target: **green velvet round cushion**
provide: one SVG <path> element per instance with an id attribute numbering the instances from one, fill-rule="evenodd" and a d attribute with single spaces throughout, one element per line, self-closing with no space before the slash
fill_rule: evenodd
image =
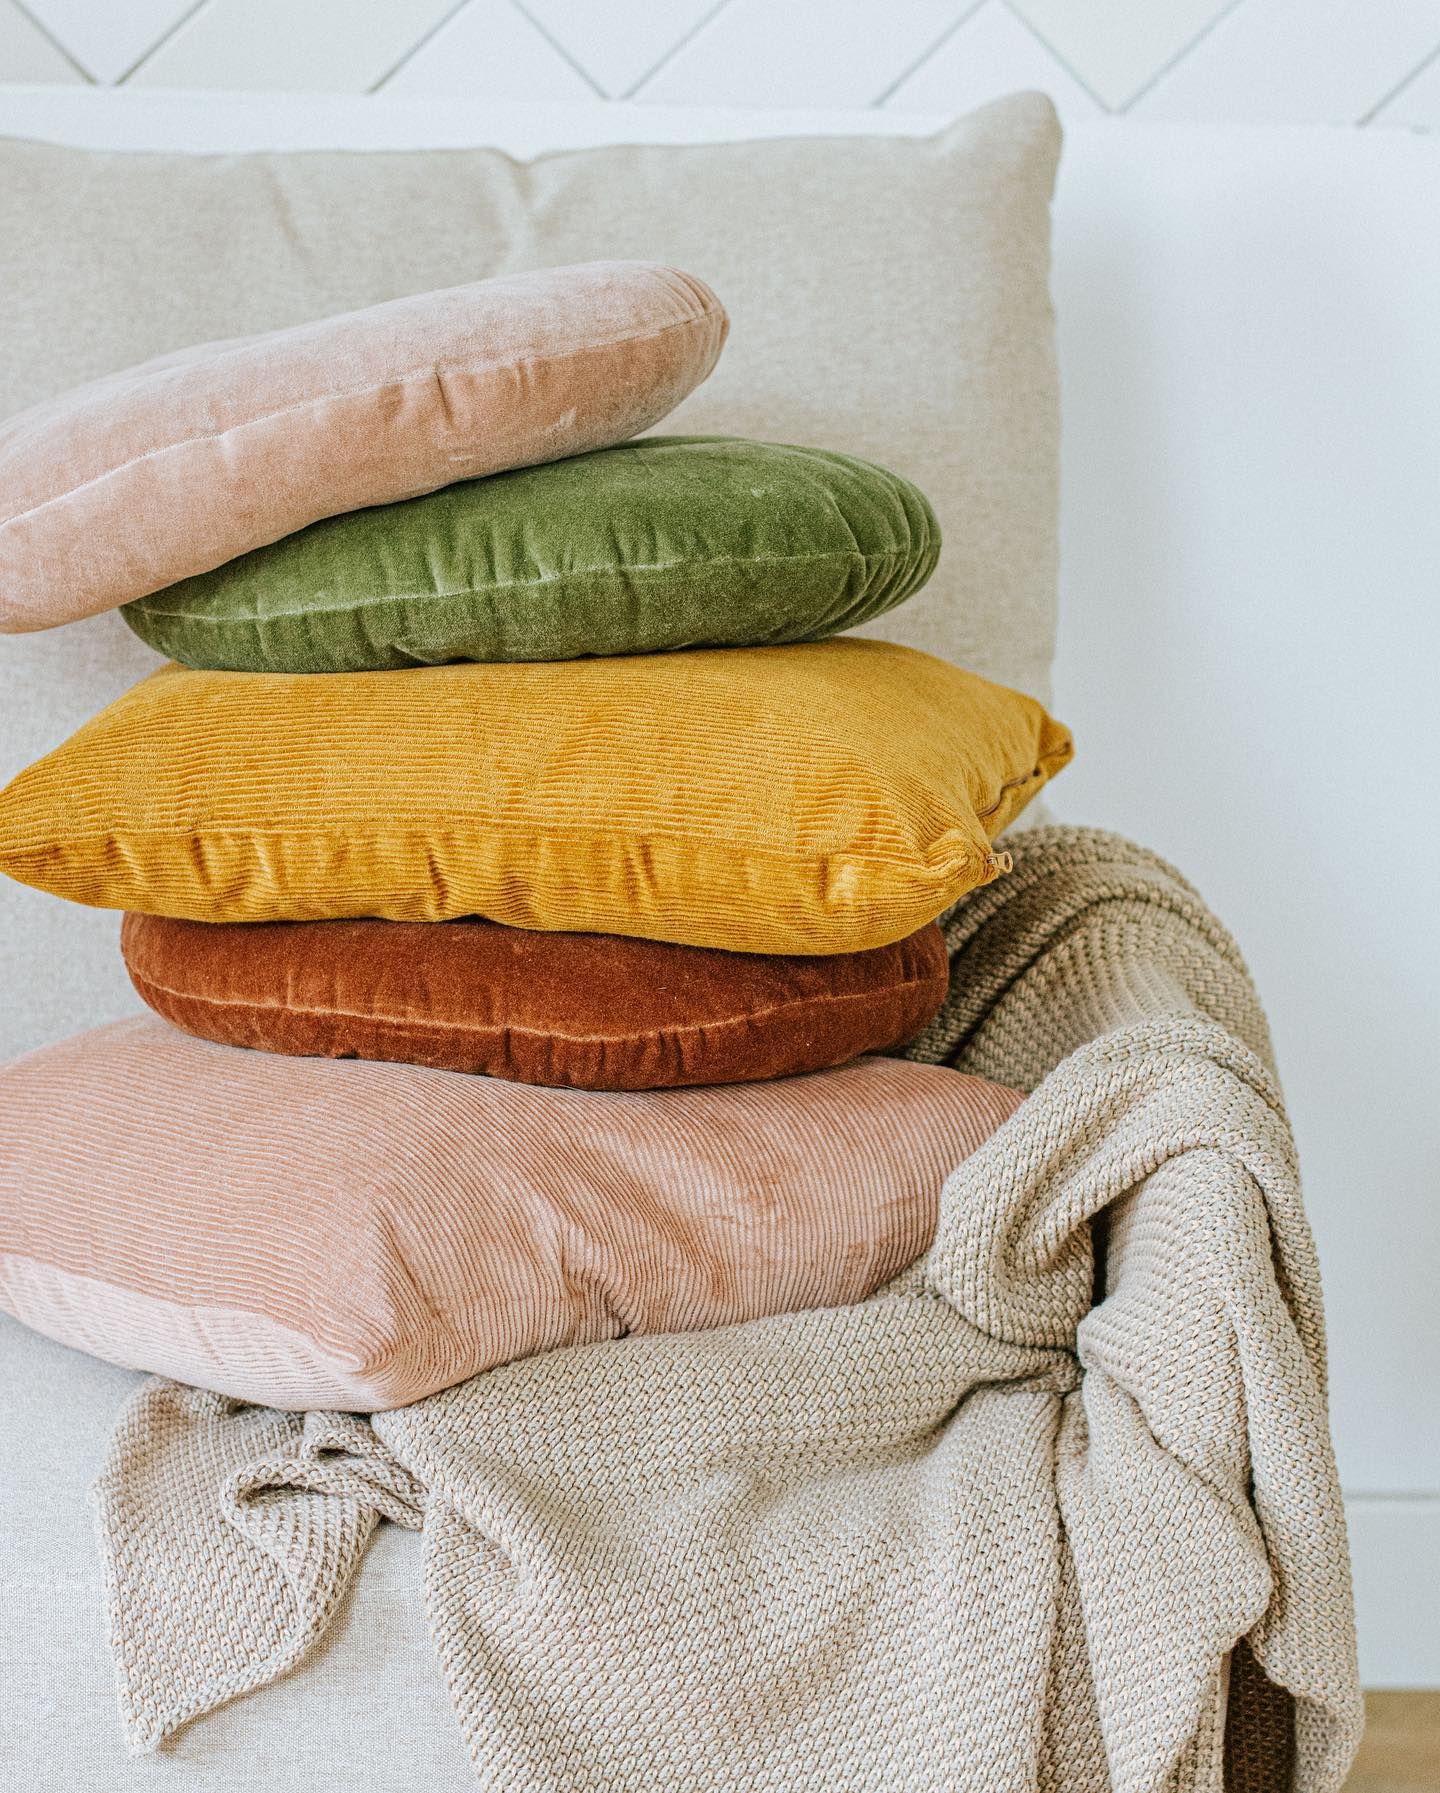
<path id="1" fill-rule="evenodd" d="M 842 454 L 731 438 L 655 438 L 458 484 L 412 500 L 338 516 L 126 606 L 123 614 L 143 640 L 175 660 L 200 669 L 289 672 L 367 671 L 460 661 L 537 661 L 715 646 L 816 641 L 873 618 L 917 592 L 933 570 L 941 544 L 936 519 L 921 492 L 892 472 Z"/>

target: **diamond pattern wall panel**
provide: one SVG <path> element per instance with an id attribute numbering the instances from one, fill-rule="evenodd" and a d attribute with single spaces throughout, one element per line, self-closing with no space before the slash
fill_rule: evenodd
<path id="1" fill-rule="evenodd" d="M 1159 119 L 1214 118 L 1241 122 L 1354 123 L 1366 117 L 1440 41 L 1440 0 L 1244 0 L 1188 55 L 1155 84 L 1135 107 L 1137 115 Z"/>
<path id="2" fill-rule="evenodd" d="M 968 9 L 950 0 L 829 0 L 821 9 L 811 0 L 730 0 L 639 90 L 642 99 L 681 105 L 756 105 L 778 107 L 864 107 L 877 101 L 927 55 Z"/>
<path id="3" fill-rule="evenodd" d="M 519 0 L 530 17 L 567 50 L 606 97 L 623 98 L 634 92 L 719 8 L 717 0 L 637 0 L 634 4 L 599 3 L 595 0 Z"/>
<path id="4" fill-rule="evenodd" d="M 1065 125 L 1102 115 L 1105 109 L 1023 20 L 999 0 L 989 0 L 970 16 L 889 95 L 885 103 L 890 108 L 943 115 L 965 112 L 1001 93 L 1033 88 L 1050 94 Z"/>
<path id="5" fill-rule="evenodd" d="M 196 11 L 200 0 L 109 0 L 108 4 L 91 0 L 24 0 L 31 15 L 56 37 L 87 75 L 100 84 L 118 83 L 192 12 Z"/>
<path id="6" fill-rule="evenodd" d="M 132 78 L 137 84 L 205 88 L 363 92 L 385 79 L 401 60 L 455 8 L 453 0 L 287 0 L 206 0 L 138 68 Z"/>
<path id="7" fill-rule="evenodd" d="M 1013 6 L 1104 104 L 1114 110 L 1122 109 L 1176 57 L 1180 57 L 1236 0 L 1155 0 L 1150 5 L 1130 0 L 1012 0 Z"/>
<path id="8" fill-rule="evenodd" d="M 385 85 L 388 92 L 470 95 L 492 101 L 569 102 L 596 100 L 598 90 L 531 20 L 506 0 L 470 0 L 403 64 Z"/>
<path id="9" fill-rule="evenodd" d="M 10 0 L 0 0 L 0 83 L 66 83 L 82 81 L 83 77 L 77 66 L 40 27 L 33 18 Z"/>
<path id="10" fill-rule="evenodd" d="M 955 113 L 1023 85 L 1047 90 L 1070 122 L 1108 111 L 1165 120 L 1330 121 L 1440 129 L 1440 0 L 313 0 L 0 0 L 0 83 L 126 83 L 156 87 L 358 92 L 380 89 L 513 101 L 581 102 L 601 97 L 680 105 L 814 107 L 866 106 Z"/>
<path id="11" fill-rule="evenodd" d="M 1382 125 L 1396 125 L 1422 130 L 1440 131 L 1440 45 L 1436 52 L 1399 86 L 1374 115 L 1373 122 Z"/>

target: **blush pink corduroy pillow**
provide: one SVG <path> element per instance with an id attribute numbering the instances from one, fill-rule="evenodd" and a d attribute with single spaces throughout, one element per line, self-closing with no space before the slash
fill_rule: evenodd
<path id="1" fill-rule="evenodd" d="M 726 313 L 705 283 L 675 268 L 614 260 L 500 277 L 264 334 L 191 348 L 97 380 L 0 423 L 0 629 L 16 632 L 47 628 L 124 604 L 336 514 L 418 496 L 455 482 L 598 449 L 628 439 L 661 420 L 710 373 L 726 337 Z"/>
<path id="2" fill-rule="evenodd" d="M 557 1090 L 408 1065 L 282 1057 L 199 1041 L 151 1016 L 104 1026 L 0 1069 L 0 1305 L 40 1331 L 99 1356 L 270 1406 L 381 1410 L 404 1404 L 499 1363 L 549 1349 L 636 1333 L 691 1330 L 863 1298 L 929 1245 L 945 1176 L 1015 1111 L 1020 1093 L 947 1068 L 881 1058 L 769 1083 L 625 1094 Z"/>

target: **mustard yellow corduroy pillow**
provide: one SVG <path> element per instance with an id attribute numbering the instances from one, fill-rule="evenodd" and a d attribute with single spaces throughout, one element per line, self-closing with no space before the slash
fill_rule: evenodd
<path id="1" fill-rule="evenodd" d="M 751 952 L 830 953 L 868 948 L 904 937 L 1000 868 L 990 842 L 1072 753 L 1068 735 L 1034 700 L 916 651 L 865 639 L 834 639 L 821 644 L 515 665 L 465 664 L 397 671 L 298 676 L 161 669 L 0 792 L 0 868 L 17 879 L 83 903 L 219 922 L 366 916 L 437 920 L 478 913 L 520 927 L 608 932 Z"/>

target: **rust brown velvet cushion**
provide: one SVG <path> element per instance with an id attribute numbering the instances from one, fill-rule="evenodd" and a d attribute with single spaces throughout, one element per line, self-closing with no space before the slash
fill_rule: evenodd
<path id="1" fill-rule="evenodd" d="M 829 1067 L 910 1038 L 937 1011 L 947 991 L 948 966 L 943 937 L 934 923 L 893 944 L 855 953 L 796 956 L 745 954 L 606 935 L 522 930 L 475 918 L 442 923 L 359 920 L 222 924 L 129 914 L 122 929 L 122 948 L 134 986 L 152 1009 L 186 1030 L 216 1042 L 289 1054 L 399 1061 L 542 1084 L 604 1090 L 631 1090 L 750 1081 Z"/>

